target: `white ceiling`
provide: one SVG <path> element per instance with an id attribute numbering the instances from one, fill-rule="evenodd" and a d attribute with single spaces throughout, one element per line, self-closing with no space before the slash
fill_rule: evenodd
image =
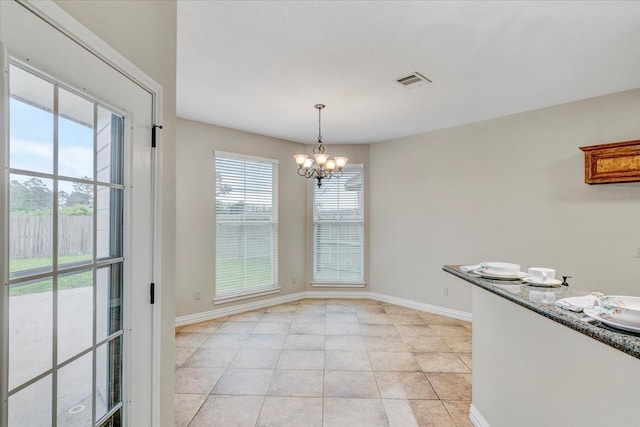
<path id="1" fill-rule="evenodd" d="M 178 1 L 177 112 L 180 117 L 304 143 L 314 143 L 317 138 L 317 102 L 328 105 L 322 113 L 322 139 L 326 144 L 376 142 L 640 87 L 640 2 L 555 1 L 498 2 L 403 1 L 182 1 Z M 428 85 L 408 90 L 394 80 L 417 70 L 434 82 Z"/>

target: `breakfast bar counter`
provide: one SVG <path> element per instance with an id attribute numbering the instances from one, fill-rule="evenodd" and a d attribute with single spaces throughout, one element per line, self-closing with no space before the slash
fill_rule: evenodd
<path id="1" fill-rule="evenodd" d="M 640 359 L 640 335 L 614 329 L 602 324 L 584 321 L 585 315 L 581 313 L 576 313 L 559 308 L 554 303 L 540 302 L 537 297 L 542 293 L 554 293 L 554 301 L 558 299 L 589 294 L 590 291 L 576 289 L 572 287 L 562 286 L 555 288 L 537 288 L 524 284 L 519 281 L 507 281 L 486 279 L 474 274 L 462 272 L 459 266 L 453 265 L 443 266 L 443 270 L 467 281 L 550 319 L 613 347 L 634 357 Z"/>
<path id="2" fill-rule="evenodd" d="M 590 323 L 582 320 L 586 315 L 563 310 L 555 305 L 555 301 L 561 298 L 586 295 L 591 292 L 564 286 L 552 288 L 536 288 L 519 281 L 492 280 L 461 271 L 458 265 L 447 265 L 442 269 L 474 285 L 472 289 L 472 377 L 473 385 L 470 418 L 475 427 L 535 427 L 600 426 L 640 427 L 640 334 L 616 330 L 598 322 Z"/>

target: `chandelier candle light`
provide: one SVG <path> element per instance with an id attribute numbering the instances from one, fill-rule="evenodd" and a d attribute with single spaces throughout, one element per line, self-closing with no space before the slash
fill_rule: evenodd
<path id="1" fill-rule="evenodd" d="M 308 178 L 316 178 L 318 188 L 321 187 L 321 183 L 322 179 L 329 179 L 334 176 L 338 177 L 342 176 L 342 170 L 349 159 L 345 157 L 338 157 L 330 158 L 329 154 L 326 154 L 324 146 L 322 142 L 321 129 L 321 110 L 325 108 L 325 104 L 316 104 L 315 107 L 318 111 L 318 126 L 319 130 L 318 137 L 317 146 L 313 148 L 313 158 L 309 158 L 307 154 L 296 154 L 293 156 L 298 166 L 297 173 L 301 176 Z"/>

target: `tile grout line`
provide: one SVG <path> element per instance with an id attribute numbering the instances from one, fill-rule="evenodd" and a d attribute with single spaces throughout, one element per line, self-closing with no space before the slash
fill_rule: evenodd
<path id="1" fill-rule="evenodd" d="M 327 334 L 328 325 L 336 322 L 329 322 L 330 314 L 344 314 L 351 313 L 355 316 L 360 333 L 357 335 L 331 334 L 337 337 L 353 336 L 351 337 L 359 337 L 366 352 L 371 374 L 374 379 L 378 396 L 377 400 L 380 402 L 386 421 L 390 422 L 388 413 L 384 405 L 384 400 L 379 379 L 374 369 L 371 357 L 371 351 L 378 351 L 385 352 L 385 348 L 377 348 L 367 345 L 365 338 L 370 336 L 388 340 L 393 336 L 399 336 L 403 344 L 407 346 L 408 351 L 400 353 L 407 353 L 418 367 L 420 369 L 415 372 L 421 372 L 426 382 L 431 388 L 452 422 L 454 423 L 452 412 L 455 407 L 450 410 L 445 404 L 445 400 L 442 399 L 440 393 L 434 388 L 425 371 L 422 370 L 422 366 L 417 362 L 416 355 L 421 354 L 428 354 L 432 352 L 416 352 L 411 350 L 408 343 L 411 335 L 405 335 L 399 327 L 399 325 L 404 325 L 403 320 L 400 316 L 404 314 L 414 314 L 415 310 L 405 312 L 385 312 L 384 307 L 393 307 L 393 305 L 385 304 L 378 305 L 383 309 L 383 313 L 378 313 L 375 309 L 368 311 L 369 307 L 364 307 L 359 311 L 353 308 L 337 309 L 327 312 L 328 299 L 324 299 L 322 303 L 316 305 L 322 305 L 324 308 L 324 325 L 325 329 L 322 335 L 323 363 L 322 389 L 321 398 L 322 409 L 320 415 L 321 423 L 324 425 L 327 420 L 325 419 L 326 393 L 325 385 L 326 381 L 327 365 L 327 337 L 331 335 Z M 189 426 L 200 412 L 209 398 L 216 396 L 213 391 L 220 381 L 229 370 L 234 362 L 238 359 L 240 351 L 247 350 L 245 346 L 249 337 L 255 333 L 261 321 L 268 321 L 271 319 L 264 319 L 266 310 L 261 310 L 259 318 L 255 319 L 250 316 L 244 319 L 227 319 L 221 323 L 223 324 L 229 321 L 255 321 L 255 324 L 249 333 L 241 333 L 247 337 L 237 350 L 233 357 L 223 370 L 221 375 L 213 386 L 210 392 L 202 403 L 189 422 Z M 363 335 L 362 330 L 362 320 L 366 320 L 366 316 L 358 316 L 359 312 L 366 314 L 381 314 L 386 316 L 392 321 L 389 323 L 374 323 L 370 325 L 393 325 L 397 335 L 389 335 L 384 332 L 379 335 Z M 307 334 L 292 334 L 293 323 L 298 319 L 294 316 L 290 317 L 286 333 L 284 334 L 284 341 L 279 350 L 278 356 L 275 362 L 270 380 L 265 393 L 258 396 L 262 397 L 262 403 L 256 419 L 257 424 L 265 408 L 266 402 L 270 388 L 273 383 L 282 355 L 285 350 L 284 346 L 287 341 L 289 336 L 294 335 L 309 335 Z M 465 354 L 466 359 L 472 358 L 472 350 L 462 352 L 456 351 L 446 342 L 446 346 L 450 351 L 439 351 L 433 353 L 443 353 L 454 354 L 456 360 L 469 371 L 473 370 L 468 366 L 466 361 L 462 359 L 461 354 Z M 218 332 L 219 327 L 213 331 L 207 333 L 208 338 L 204 340 L 197 346 L 195 351 L 180 364 L 177 369 L 183 367 L 186 362 L 195 352 L 202 348 L 201 346 L 209 339 L 218 333 L 224 333 L 224 331 Z M 424 327 L 428 328 L 434 332 L 434 336 L 441 338 L 455 338 L 455 336 L 443 336 L 437 331 L 433 331 L 428 321 L 421 316 L 424 322 Z M 296 304 L 296 313 L 301 314 L 300 309 L 302 304 Z M 342 349 L 338 348 L 337 352 L 343 351 L 356 350 L 350 348 Z M 315 310 L 311 309 L 303 313 L 319 313 Z M 441 373 L 458 373 L 454 371 L 435 371 Z M 344 306 L 353 305 L 355 301 L 350 301 Z M 360 370 L 346 369 L 344 371 L 357 372 Z M 416 399 L 405 399 L 398 400 L 409 402 Z M 268 329 L 266 335 L 280 335 L 277 333 L 268 333 Z M 399 374 L 406 371 L 389 371 Z M 463 349 L 465 346 L 458 346 L 457 350 Z M 468 330 L 465 325 L 456 324 Z M 336 320 L 340 319 L 340 316 L 333 316 Z M 416 339 L 423 336 L 419 334 L 415 336 Z M 285 310 L 281 312 L 291 313 L 291 311 Z M 240 332 L 229 332 L 229 334 L 235 334 Z M 376 319 L 368 318 L 369 322 Z M 274 310 L 274 313 L 279 313 L 280 311 Z M 420 400 L 433 400 L 431 399 L 417 399 Z M 283 396 L 284 398 L 296 396 Z M 385 320 L 383 317 L 377 320 Z M 411 322 L 405 325 L 413 325 Z M 441 325 L 448 325 L 448 323 L 444 323 Z M 423 326 L 417 323 L 416 326 Z M 270 316 L 277 318 L 280 316 Z M 459 400 L 461 403 L 465 400 Z M 300 396 L 303 397 L 311 397 L 309 396 Z M 410 321 L 408 318 L 404 320 Z M 460 374 L 468 374 L 468 372 Z M 366 400 L 369 398 L 362 398 Z M 372 333 L 375 331 L 369 331 Z"/>

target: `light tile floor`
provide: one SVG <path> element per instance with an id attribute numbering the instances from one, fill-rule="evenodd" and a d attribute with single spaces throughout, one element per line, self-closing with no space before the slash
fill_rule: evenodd
<path id="1" fill-rule="evenodd" d="M 176 328 L 176 347 L 175 424 L 180 427 L 241 426 L 367 426 L 470 426 L 469 411 L 471 396 L 471 323 L 369 300 L 333 299 L 307 299 L 282 305 Z"/>

